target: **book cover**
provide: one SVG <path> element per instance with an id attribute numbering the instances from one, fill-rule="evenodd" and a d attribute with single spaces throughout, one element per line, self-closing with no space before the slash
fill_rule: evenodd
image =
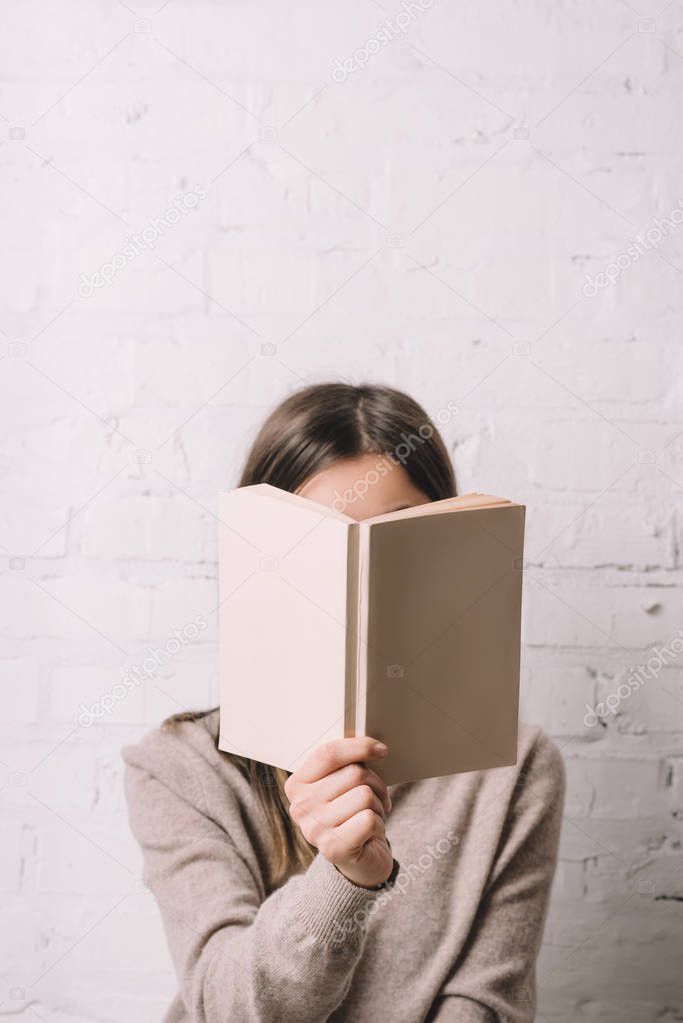
<path id="1" fill-rule="evenodd" d="M 292 771 L 322 742 L 346 735 L 369 734 L 389 744 L 389 756 L 374 767 L 387 784 L 512 764 L 516 760 L 522 574 L 525 508 L 506 499 L 473 493 L 357 522 L 334 510 L 265 484 L 231 491 L 220 496 L 220 597 L 219 618 L 221 713 L 219 748 Z"/>

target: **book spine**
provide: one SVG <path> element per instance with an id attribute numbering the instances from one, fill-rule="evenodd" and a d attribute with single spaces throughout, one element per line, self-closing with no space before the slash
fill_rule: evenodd
<path id="1" fill-rule="evenodd" d="M 367 708 L 369 621 L 370 546 L 371 529 L 369 525 L 361 523 L 359 527 L 359 548 L 358 559 L 359 567 L 357 633 L 358 637 L 357 648 L 355 735 L 365 735 L 367 731 Z"/>
<path id="2" fill-rule="evenodd" d="M 347 559 L 346 627 L 345 674 L 344 714 L 344 737 L 352 737 L 356 735 L 356 714 L 359 660 L 358 656 L 359 642 L 360 566 L 359 549 L 359 525 L 355 523 L 348 526 Z"/>

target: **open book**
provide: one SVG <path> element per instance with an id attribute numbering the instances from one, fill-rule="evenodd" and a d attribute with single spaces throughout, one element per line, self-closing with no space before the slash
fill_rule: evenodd
<path id="1" fill-rule="evenodd" d="M 516 762 L 524 507 L 502 498 L 473 493 L 357 521 L 337 511 L 265 484 L 220 494 L 220 749 L 294 771 L 317 745 L 330 739 L 365 733 L 389 744 L 389 756 L 371 765 L 387 784 L 512 764 Z"/>

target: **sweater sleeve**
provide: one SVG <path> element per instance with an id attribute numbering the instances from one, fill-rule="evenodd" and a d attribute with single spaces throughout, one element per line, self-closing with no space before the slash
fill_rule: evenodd
<path id="1" fill-rule="evenodd" d="M 158 901 L 184 1004 L 193 1023 L 220 1023 L 229 1018 L 246 1023 L 268 1023 L 295 1019 L 301 1023 L 318 1023 L 329 1016 L 344 999 L 365 940 L 366 926 L 377 893 L 355 886 L 319 854 L 305 872 L 294 877 L 266 898 L 259 878 L 231 835 L 202 809 L 192 793 L 197 783 L 196 772 L 186 771 L 182 785 L 136 747 L 127 748 L 125 782 L 131 827 L 143 853 L 144 879 Z M 225 800 L 232 797 L 226 784 Z M 239 810 L 234 811 L 239 828 Z"/>
<path id="2" fill-rule="evenodd" d="M 433 1005 L 429 1017 L 430 1023 L 527 1023 L 535 1018 L 536 998 L 535 965 L 543 930 L 551 886 L 555 870 L 564 798 L 565 779 L 563 762 L 558 750 L 544 734 L 539 732 L 520 771 L 509 809 L 504 830 L 485 893 L 467 944 Z"/>

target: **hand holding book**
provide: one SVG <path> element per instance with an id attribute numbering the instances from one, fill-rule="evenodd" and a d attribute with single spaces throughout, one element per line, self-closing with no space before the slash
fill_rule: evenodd
<path id="1" fill-rule="evenodd" d="M 285 786 L 285 792 L 290 802 L 289 814 L 309 842 L 351 882 L 364 888 L 372 888 L 384 883 L 392 873 L 393 857 L 386 838 L 385 822 L 392 805 L 386 785 L 364 762 L 386 756 L 389 748 L 373 739 L 364 736 L 330 741 L 315 749 L 298 770 L 291 774 Z"/>

